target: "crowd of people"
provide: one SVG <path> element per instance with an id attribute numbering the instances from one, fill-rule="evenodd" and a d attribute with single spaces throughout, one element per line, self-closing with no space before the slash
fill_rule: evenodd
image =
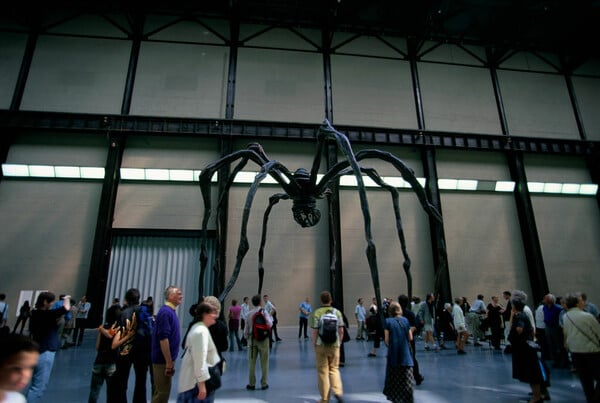
<path id="1" fill-rule="evenodd" d="M 428 293 L 423 300 L 402 295 L 396 300 L 385 298 L 379 307 L 375 297 L 367 310 L 360 297 L 354 310 L 357 342 L 370 341 L 374 344 L 367 357 L 376 357 L 382 341 L 388 347 L 383 395 L 392 402 L 413 402 L 413 385 L 419 385 L 426 379 L 419 369 L 415 340 L 421 338 L 425 351 L 455 348 L 458 355 L 466 355 L 465 345 L 469 344 L 476 348 L 487 344 L 492 348 L 512 355 L 513 378 L 531 385 L 531 402 L 549 401 L 550 367 L 577 372 L 587 401 L 596 403 L 600 397 L 600 318 L 596 307 L 583 293 L 572 293 L 560 298 L 548 293 L 534 310 L 527 305 L 527 296 L 522 290 L 503 292 L 504 306 L 498 296 L 492 296 L 486 305 L 484 295 L 478 295 L 472 304 L 465 297 L 457 297 L 452 304 Z M 189 309 L 192 319 L 182 337 L 177 308 L 183 301 L 182 290 L 170 285 L 164 292 L 164 303 L 155 314 L 152 297 L 141 302 L 140 290 L 133 288 L 126 291 L 123 305 L 116 297 L 105 313 L 103 324 L 96 329 L 96 357 L 93 363 L 88 402 L 96 402 L 105 383 L 107 402 L 126 403 L 130 370 L 134 369 L 133 403 L 147 402 L 146 382 L 150 378 L 152 403 L 168 402 L 175 373 L 175 360 L 181 360 L 176 382 L 178 402 L 213 402 L 226 368 L 225 351 L 248 350 L 248 391 L 269 389 L 269 354 L 273 344 L 282 341 L 277 332 L 277 309 L 268 295 L 244 297 L 240 306 L 235 298 L 225 314 L 217 297 L 203 297 Z M 0 402 L 40 402 L 48 384 L 57 350 L 81 346 L 91 304 L 84 295 L 77 303 L 68 295 L 55 296 L 51 291 L 38 294 L 33 310 L 24 302 L 12 331 L 2 334 L 0 361 Z M 345 365 L 344 343 L 351 341 L 348 319 L 327 290 L 320 294 L 320 306 L 313 310 L 308 296 L 298 306 L 298 340 L 312 341 L 314 348 L 317 384 L 321 402 L 343 401 L 343 384 L 339 368 Z M 0 310 L 5 328 L 7 324 L 5 295 L 0 294 Z M 22 335 L 27 322 L 29 333 Z M 259 361 L 260 377 L 256 375 Z"/>

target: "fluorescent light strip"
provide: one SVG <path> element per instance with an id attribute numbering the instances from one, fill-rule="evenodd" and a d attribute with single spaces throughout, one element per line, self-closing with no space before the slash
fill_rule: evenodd
<path id="1" fill-rule="evenodd" d="M 2 172 L 5 177 L 24 177 L 66 179 L 104 179 L 105 171 L 103 167 L 91 167 L 14 164 L 2 164 Z M 143 168 L 120 168 L 121 180 L 157 181 L 198 182 L 201 170 L 171 169 Z M 463 190 L 474 191 L 478 190 L 487 191 L 493 190 L 497 192 L 514 192 L 515 182 L 511 181 L 481 181 L 470 179 L 438 179 L 439 190 Z M 527 182 L 530 193 L 565 194 L 571 195 L 594 196 L 598 193 L 598 184 L 557 183 L 549 182 Z M 243 171 L 237 174 L 234 182 L 249 184 L 253 183 L 258 172 Z M 397 188 L 411 188 L 410 184 L 401 177 L 381 177 L 385 182 Z M 340 178 L 340 186 L 349 187 L 357 187 L 356 177 L 352 175 L 345 175 Z M 362 175 L 365 187 L 379 187 L 370 177 Z M 276 180 L 268 174 L 261 183 L 268 184 L 277 184 Z M 214 172 L 210 182 L 216 183 L 218 179 L 218 172 Z M 423 188 L 426 183 L 425 178 L 416 178 Z M 323 179 L 324 174 L 317 174 L 317 182 Z M 288 182 L 287 177 L 283 177 L 284 181 Z"/>
<path id="2" fill-rule="evenodd" d="M 496 181 L 495 187 L 495 191 L 498 192 L 513 192 L 515 187 L 515 182 L 511 181 Z"/>

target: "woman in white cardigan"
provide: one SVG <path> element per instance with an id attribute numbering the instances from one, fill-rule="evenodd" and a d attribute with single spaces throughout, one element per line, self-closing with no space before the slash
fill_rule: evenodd
<path id="1" fill-rule="evenodd" d="M 209 373 L 209 367 L 214 367 L 220 360 L 217 350 L 209 332 L 208 328 L 216 322 L 218 313 L 210 304 L 202 303 L 197 306 L 195 316 L 195 322 L 189 330 L 185 338 L 185 348 L 184 352 L 178 380 L 178 396 L 177 403 L 214 403 L 215 391 L 207 389 L 207 381 L 212 377 Z"/>

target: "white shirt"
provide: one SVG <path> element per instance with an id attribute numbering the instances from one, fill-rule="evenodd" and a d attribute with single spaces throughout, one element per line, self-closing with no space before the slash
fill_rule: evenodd
<path id="1" fill-rule="evenodd" d="M 454 326 L 457 331 L 465 330 L 466 328 L 464 314 L 461 307 L 457 304 L 454 304 L 452 309 L 452 313 Z"/>
<path id="2" fill-rule="evenodd" d="M 480 314 L 480 313 L 484 313 L 486 310 L 485 304 L 483 300 L 478 299 L 474 301 L 470 308 L 469 312 L 474 312 Z"/>
<path id="3" fill-rule="evenodd" d="M 264 310 L 270 315 L 272 316 L 275 309 L 274 305 L 272 304 L 270 300 L 266 302 L 264 306 Z"/>
<path id="4" fill-rule="evenodd" d="M 544 314 L 543 309 L 544 305 L 540 304 L 536 310 L 535 313 L 535 322 L 534 326 L 537 328 L 541 329 L 545 329 Z"/>
<path id="5" fill-rule="evenodd" d="M 78 319 L 87 319 L 88 315 L 91 305 L 92 304 L 88 302 L 84 303 L 78 302 L 77 307 L 78 311 L 76 317 Z"/>
<path id="6" fill-rule="evenodd" d="M 26 403 L 26 401 L 25 397 L 21 393 L 13 391 L 4 391 L 5 395 L 5 397 L 3 401 L 2 399 L 2 403 Z"/>
<path id="7" fill-rule="evenodd" d="M 246 320 L 249 312 L 250 311 L 250 307 L 248 303 L 242 303 L 241 306 L 241 313 L 240 315 L 241 319 Z"/>
<path id="8" fill-rule="evenodd" d="M 209 368 L 219 363 L 220 359 L 218 352 L 207 327 L 201 321 L 192 326 L 187 336 L 185 343 L 185 351 L 183 355 L 178 381 L 178 392 L 181 393 L 193 389 L 198 382 L 203 382 L 211 378 L 208 369 Z"/>

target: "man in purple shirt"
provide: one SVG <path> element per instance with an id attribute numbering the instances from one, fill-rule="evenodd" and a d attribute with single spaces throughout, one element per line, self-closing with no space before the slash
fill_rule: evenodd
<path id="1" fill-rule="evenodd" d="M 152 403 L 167 403 L 169 399 L 172 378 L 175 372 L 174 363 L 179 352 L 180 338 L 180 326 L 176 312 L 176 308 L 182 303 L 183 296 L 181 290 L 174 286 L 168 286 L 165 291 L 165 303 L 157 313 L 152 336 L 152 343 L 151 356 L 155 390 L 152 397 Z"/>
<path id="2" fill-rule="evenodd" d="M 562 330 L 559 324 L 559 317 L 562 310 L 562 307 L 556 303 L 556 297 L 552 294 L 547 294 L 544 298 L 543 302 L 544 304 L 543 310 L 544 316 L 544 321 L 546 326 L 545 330 L 545 334 L 548 347 L 553 364 L 554 367 L 560 367 L 564 365 L 561 361 L 561 351 L 563 348 L 564 343 L 563 339 Z"/>

